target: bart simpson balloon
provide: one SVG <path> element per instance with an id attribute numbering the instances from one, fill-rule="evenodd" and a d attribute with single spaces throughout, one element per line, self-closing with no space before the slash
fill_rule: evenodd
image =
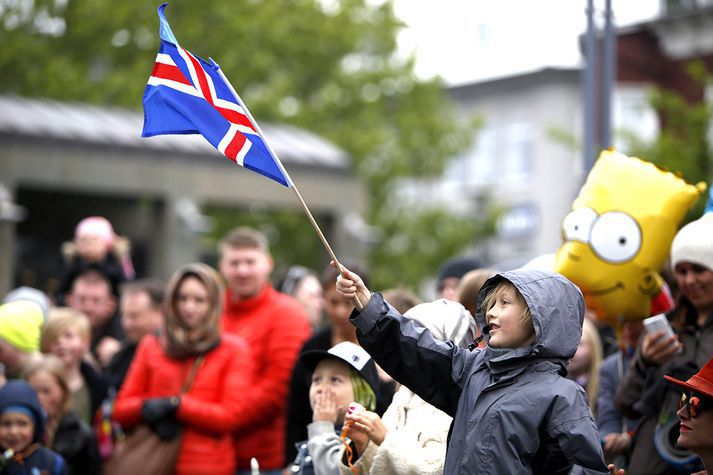
<path id="1" fill-rule="evenodd" d="M 596 312 L 598 320 L 610 324 L 650 317 L 652 298 L 660 292 L 664 281 L 658 272 L 666 261 L 672 240 L 684 215 L 706 189 L 705 183 L 690 185 L 674 174 L 663 170 L 651 163 L 611 150 L 604 150 L 594 165 L 570 212 L 563 220 L 562 229 L 564 242 L 556 254 L 555 271 L 560 272 L 580 287 L 584 295 L 587 306 Z"/>

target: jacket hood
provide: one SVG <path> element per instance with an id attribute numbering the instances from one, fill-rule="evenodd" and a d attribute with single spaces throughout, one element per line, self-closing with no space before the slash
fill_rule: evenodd
<path id="1" fill-rule="evenodd" d="M 497 349 L 489 349 L 493 357 L 499 359 L 537 356 L 541 358 L 570 359 L 575 353 L 581 338 L 585 307 L 582 292 L 570 281 L 560 274 L 532 269 L 518 269 L 498 274 L 486 281 L 479 294 L 476 319 L 479 326 L 483 328 L 486 322 L 482 306 L 485 298 L 503 279 L 511 282 L 523 296 L 530 310 L 536 337 L 535 341 L 530 347 L 513 350 Z"/>
<path id="2" fill-rule="evenodd" d="M 22 406 L 28 409 L 34 414 L 35 426 L 33 442 L 38 442 L 44 432 L 45 420 L 45 413 L 41 406 L 35 390 L 26 382 L 21 380 L 9 380 L 0 390 L 0 415 L 7 408 L 13 406 Z"/>

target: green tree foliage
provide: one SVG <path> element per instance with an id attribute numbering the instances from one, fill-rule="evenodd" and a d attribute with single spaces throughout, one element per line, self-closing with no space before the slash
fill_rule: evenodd
<path id="1" fill-rule="evenodd" d="M 649 94 L 650 104 L 657 112 L 662 122 L 661 132 L 653 141 L 647 142 L 629 132 L 622 131 L 628 143 L 627 152 L 650 161 L 662 167 L 680 174 L 688 183 L 707 182 L 709 186 L 713 184 L 713 152 L 709 138 L 709 132 L 713 115 L 713 104 L 707 99 L 699 103 L 690 103 L 677 92 L 660 88 L 652 88 Z M 700 88 L 713 83 L 713 76 L 706 72 L 705 67 L 700 62 L 692 62 L 688 67 L 688 72 Z M 696 219 L 702 214 L 706 199 L 701 199 L 689 213 L 687 220 Z"/>
<path id="2" fill-rule="evenodd" d="M 273 210 L 255 203 L 247 209 L 238 210 L 212 206 L 203 211 L 215 219 L 215 225 L 206 239 L 209 248 L 216 249 L 215 243 L 231 229 L 236 226 L 249 226 L 260 230 L 267 236 L 270 243 L 271 252 L 274 257 L 276 271 L 273 276 L 276 280 L 285 272 L 290 265 L 301 265 L 314 268 L 318 272 L 323 270 L 316 265 L 325 261 L 325 251 L 302 211 L 286 210 Z M 316 217 L 320 228 L 326 231 L 328 224 Z"/>
<path id="3" fill-rule="evenodd" d="M 418 80 L 413 73 L 413 58 L 396 58 L 396 34 L 401 26 L 389 1 L 379 4 L 366 0 L 213 0 L 205 2 L 174 0 L 166 11 L 172 27 L 182 46 L 203 57 L 214 56 L 259 121 L 280 121 L 309 129 L 335 142 L 353 156 L 356 172 L 365 185 L 372 201 L 367 221 L 382 229 L 384 235 L 410 233 L 433 235 L 433 231 L 413 224 L 429 224 L 433 213 L 393 213 L 382 209 L 392 192 L 393 181 L 404 176 L 419 177 L 440 175 L 447 159 L 465 148 L 473 135 L 473 127 L 458 124 L 453 106 L 446 97 L 440 80 Z M 157 3 L 138 0 L 0 0 L 0 92 L 21 95 L 126 106 L 137 109 L 158 47 Z M 432 246 L 431 255 L 440 262 L 470 242 L 477 233 L 463 233 L 459 230 L 453 235 L 438 234 L 444 244 Z M 371 264 L 375 270 L 387 265 L 407 283 L 416 283 L 422 276 L 394 268 L 395 256 L 380 249 L 374 251 Z M 377 281 L 377 285 L 392 286 L 395 282 Z M 421 260 L 421 254 L 410 256 L 410 260 Z"/>

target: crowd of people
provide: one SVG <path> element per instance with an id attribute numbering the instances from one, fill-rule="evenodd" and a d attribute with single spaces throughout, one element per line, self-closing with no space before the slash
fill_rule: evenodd
<path id="1" fill-rule="evenodd" d="M 411 290 L 397 287 L 372 293 L 366 269 L 357 263 L 333 263 L 321 272 L 294 265 L 278 277 L 266 237 L 256 229 L 237 227 L 219 241 L 217 270 L 203 263 L 187 263 L 166 281 L 135 277 L 127 240 L 118 236 L 108 220 L 93 215 L 78 223 L 74 238 L 62 248 L 67 265 L 52 296 L 25 286 L 4 295 L 0 309 L 0 473 L 94 474 L 145 473 L 157 453 L 168 454 L 160 473 L 197 474 L 261 474 L 612 473 L 650 474 L 701 473 L 713 471 L 713 238 L 713 212 L 680 229 L 670 249 L 671 288 L 677 289 L 675 308 L 666 315 L 676 333 L 646 332 L 641 321 L 625 322 L 614 339 L 587 308 L 581 291 L 565 277 L 549 271 L 528 268 L 504 272 L 483 268 L 476 259 L 458 257 L 444 263 L 438 272 L 436 301 L 423 303 Z"/>

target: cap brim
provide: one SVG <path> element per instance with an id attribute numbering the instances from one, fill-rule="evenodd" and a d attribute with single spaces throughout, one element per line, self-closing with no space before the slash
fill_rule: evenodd
<path id="1" fill-rule="evenodd" d="M 313 372 L 320 361 L 326 358 L 329 358 L 337 360 L 347 364 L 344 360 L 332 354 L 325 350 L 308 350 L 301 354 L 299 358 L 300 363 L 310 372 Z"/>

